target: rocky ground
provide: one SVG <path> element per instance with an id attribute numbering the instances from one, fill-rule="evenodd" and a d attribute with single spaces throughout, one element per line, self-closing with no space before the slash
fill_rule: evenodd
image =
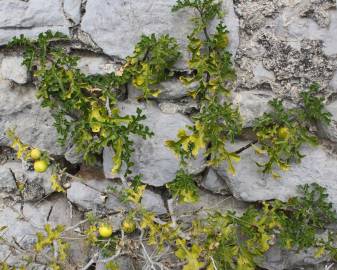
<path id="1" fill-rule="evenodd" d="M 117 197 L 106 195 L 106 189 L 111 186 L 120 187 L 119 179 L 111 179 L 111 149 L 105 149 L 102 155 L 102 163 L 93 169 L 83 166 L 81 156 L 75 152 L 72 143 L 61 148 L 57 143 L 57 134 L 49 111 L 41 108 L 39 102 L 35 97 L 35 87 L 25 68 L 21 65 L 22 59 L 21 52 L 9 50 L 4 46 L 13 36 L 21 34 L 33 37 L 46 30 L 60 31 L 70 36 L 72 41 L 64 45 L 80 56 L 79 68 L 86 74 L 104 74 L 114 71 L 122 59 L 131 53 L 141 33 L 168 33 L 176 37 L 182 49 L 185 61 L 188 55 L 184 48 L 191 25 L 188 11 L 173 15 L 170 10 L 175 0 L 16 0 L 3 0 L 0 7 L 0 226 L 9 226 L 2 236 L 25 247 L 31 246 L 36 233 L 47 223 L 72 226 L 83 220 L 85 212 L 110 213 L 126 208 Z M 240 212 L 247 206 L 247 202 L 275 199 L 285 200 L 296 194 L 296 185 L 315 182 L 327 188 L 332 203 L 337 210 L 337 17 L 336 1 L 329 0 L 226 0 L 224 6 L 226 13 L 225 21 L 230 32 L 230 47 L 237 73 L 237 79 L 233 99 L 239 107 L 247 130 L 251 129 L 253 120 L 268 110 L 267 102 L 275 97 L 282 97 L 290 104 L 296 104 L 299 92 L 313 82 L 320 83 L 320 95 L 324 97 L 328 111 L 334 116 L 330 126 L 320 126 L 315 131 L 320 137 L 321 143 L 320 147 L 304 149 L 305 157 L 300 165 L 296 165 L 278 181 L 257 172 L 252 149 L 243 152 L 235 176 L 227 175 L 223 166 L 205 171 L 205 161 L 201 156 L 189 165 L 189 171 L 198 176 L 201 198 L 197 205 L 189 206 L 179 206 L 176 210 L 179 216 L 201 208 L 233 209 Z M 167 197 L 162 187 L 172 180 L 178 167 L 178 161 L 164 145 L 165 140 L 175 138 L 178 130 L 191 122 L 189 115 L 197 109 L 197 104 L 187 97 L 187 91 L 178 80 L 162 83 L 159 97 L 146 104 L 136 104 L 136 93 L 129 88 L 128 98 L 120 103 L 121 112 L 133 113 L 140 105 L 147 116 L 146 123 L 156 135 L 145 142 L 139 139 L 135 140 L 136 150 L 133 157 L 135 174 L 141 173 L 149 187 L 142 201 L 146 208 L 161 215 L 167 213 Z M 55 194 L 51 189 L 50 172 L 36 175 L 28 165 L 16 160 L 4 131 L 14 127 L 23 142 L 47 151 L 69 166 L 82 181 L 76 178 L 69 181 L 65 195 Z M 260 266 L 269 270 L 295 269 L 332 270 L 334 265 L 313 259 L 310 253 L 296 254 L 274 249 L 266 255 L 266 263 Z M 77 241 L 72 248 L 72 258 L 74 265 L 84 265 L 91 255 L 84 244 Z M 6 259 L 10 263 L 15 262 L 19 256 L 7 246 L 0 246 L 0 259 Z M 137 263 L 129 258 L 123 258 L 122 269 L 138 269 Z M 239 148 L 247 143 L 248 138 L 243 138 L 233 144 L 233 149 Z M 116 230 L 120 226 L 121 218 L 117 213 L 113 219 Z M 17 182 L 24 182 L 26 186 L 24 192 L 19 192 Z M 176 68 L 183 71 L 186 67 L 185 62 L 181 61 Z"/>

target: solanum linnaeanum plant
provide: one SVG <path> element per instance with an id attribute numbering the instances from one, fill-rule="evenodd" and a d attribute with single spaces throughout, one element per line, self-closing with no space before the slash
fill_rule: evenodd
<path id="1" fill-rule="evenodd" d="M 134 54 L 127 58 L 125 65 L 115 73 L 104 75 L 85 75 L 77 68 L 78 57 L 70 54 L 57 43 L 67 40 L 67 37 L 60 33 L 53 34 L 49 31 L 39 35 L 38 40 L 30 40 L 22 36 L 13 40 L 8 46 L 19 46 L 25 48 L 23 64 L 32 72 L 38 86 L 37 96 L 42 100 L 42 106 L 51 108 L 55 119 L 55 126 L 60 136 L 60 141 L 63 145 L 70 137 L 78 151 L 82 153 L 85 161 L 94 162 L 104 147 L 112 147 L 114 151 L 113 164 L 114 162 L 113 173 L 118 172 L 124 162 L 127 168 L 126 174 L 130 173 L 129 168 L 133 165 L 131 161 L 131 155 L 134 150 L 130 135 L 137 135 L 145 139 L 154 134 L 149 129 L 141 123 L 146 118 L 138 108 L 136 115 L 121 115 L 119 110 L 117 97 L 123 90 L 128 82 L 132 83 L 143 92 L 143 97 L 155 96 L 159 93 L 156 87 L 162 81 L 167 79 L 170 75 L 168 70 L 173 66 L 180 54 L 175 40 L 167 35 L 157 37 L 153 35 L 149 36 L 142 36 L 140 42 L 136 45 Z"/>
<path id="2" fill-rule="evenodd" d="M 309 90 L 301 93 L 301 103 L 296 107 L 288 109 L 285 108 L 281 99 L 274 99 L 269 103 L 272 108 L 272 112 L 266 113 L 255 121 L 254 130 L 256 133 L 258 145 L 254 148 L 259 155 L 267 155 L 267 161 L 264 163 L 256 163 L 261 168 L 263 173 L 272 173 L 274 177 L 280 177 L 275 168 L 276 166 L 282 170 L 288 170 L 290 166 L 291 162 L 300 162 L 303 157 L 301 149 L 304 144 L 316 145 L 318 141 L 317 137 L 310 132 L 310 126 L 317 122 L 329 124 L 331 116 L 330 113 L 324 111 L 323 100 L 315 96 L 319 86 L 313 84 Z"/>
<path id="3" fill-rule="evenodd" d="M 176 141 L 171 140 L 166 143 L 169 148 L 172 149 L 181 160 L 183 166 L 186 159 L 195 158 L 202 150 L 209 163 L 207 164 L 216 166 L 223 162 L 228 162 L 229 173 L 235 173 L 233 161 L 237 161 L 241 158 L 233 152 L 227 150 L 226 144 L 233 141 L 235 136 L 240 134 L 242 127 L 240 115 L 238 111 L 231 102 L 230 97 L 230 82 L 235 78 L 235 74 L 231 60 L 231 55 L 227 49 L 229 41 L 227 29 L 222 22 L 219 23 L 214 33 L 209 35 L 208 28 L 210 23 L 213 19 L 222 17 L 221 1 L 192 1 L 187 0 L 179 2 L 173 7 L 173 11 L 178 11 L 185 8 L 191 8 L 197 11 L 198 16 L 192 19 L 195 26 L 192 32 L 188 37 L 189 42 L 188 49 L 191 55 L 188 66 L 191 70 L 191 76 L 187 76 L 179 78 L 185 85 L 196 84 L 196 86 L 190 91 L 190 95 L 200 103 L 200 112 L 193 116 L 194 125 L 187 127 L 187 130 L 181 130 Z"/>

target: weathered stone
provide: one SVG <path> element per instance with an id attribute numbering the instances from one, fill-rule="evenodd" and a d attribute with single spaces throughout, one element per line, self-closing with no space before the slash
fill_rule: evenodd
<path id="1" fill-rule="evenodd" d="M 184 53 L 184 59 L 188 58 L 186 49 L 187 41 L 186 37 L 191 32 L 192 26 L 190 20 L 193 13 L 185 10 L 174 13 L 171 12 L 171 8 L 177 2 L 174 0 L 161 0 L 155 1 L 147 0 L 143 1 L 131 0 L 124 1 L 104 0 L 97 1 L 95 0 L 88 0 L 86 7 L 86 12 L 82 20 L 81 28 L 91 36 L 98 46 L 100 46 L 107 55 L 115 55 L 124 58 L 132 53 L 134 46 L 138 41 L 142 34 L 148 35 L 153 33 L 160 34 L 169 34 L 177 39 Z M 228 24 L 230 32 L 231 48 L 233 55 L 239 42 L 238 37 L 238 21 L 233 9 L 232 1 L 226 1 L 227 16 L 225 20 Z"/>
<path id="2" fill-rule="evenodd" d="M 298 97 L 299 92 L 303 91 L 310 84 L 315 82 L 319 83 L 322 88 L 326 88 L 333 77 L 336 69 L 336 63 L 334 59 L 328 57 L 322 50 L 322 45 L 320 41 L 314 40 L 309 40 L 305 39 L 300 42 L 300 49 L 296 49 L 289 45 L 284 41 L 280 40 L 272 34 L 264 30 L 259 37 L 259 41 L 266 51 L 263 57 L 263 64 L 266 69 L 273 71 L 276 79 L 284 89 L 278 88 L 279 94 L 294 98 Z"/>
<path id="3" fill-rule="evenodd" d="M 27 88 L 17 87 L 11 88 L 9 83 L 5 81 L 0 81 L 0 103 L 1 107 L 0 112 L 0 118 L 1 144 L 9 145 L 9 141 L 6 137 L 6 130 L 15 128 L 17 134 L 24 143 L 40 148 L 47 151 L 51 154 L 57 155 L 61 155 L 65 153 L 65 149 L 59 146 L 57 142 L 58 135 L 54 125 L 54 120 L 48 109 L 42 108 L 39 102 L 35 97 L 35 90 L 31 88 Z"/>
<path id="4" fill-rule="evenodd" d="M 326 137 L 332 141 L 337 142 L 337 101 L 334 102 L 326 106 L 327 111 L 331 113 L 332 115 L 332 120 L 329 125 L 324 124 L 320 124 L 321 129 L 320 130 L 323 134 Z"/>
<path id="5" fill-rule="evenodd" d="M 68 147 L 64 155 L 65 159 L 71 163 L 72 164 L 77 164 L 82 163 L 83 159 L 83 154 L 78 152 L 75 145 L 70 145 L 72 146 Z"/>
<path id="6" fill-rule="evenodd" d="M 81 182 L 77 181 L 71 183 L 71 187 L 67 191 L 67 197 L 70 201 L 84 210 L 93 210 L 97 211 L 100 210 L 104 211 L 106 210 L 121 211 L 126 209 L 126 206 L 121 203 L 120 199 L 117 195 L 111 194 L 107 189 L 112 188 L 118 191 L 121 191 L 122 185 L 116 181 L 104 180 L 93 180 L 85 180 L 85 182 Z"/>
<path id="7" fill-rule="evenodd" d="M 11 172 L 8 168 L 4 167 L 0 167 L 0 191 L 3 192 L 9 193 L 10 192 L 14 192 L 17 188 L 15 180 Z"/>
<path id="8" fill-rule="evenodd" d="M 196 215 L 204 217 L 209 213 L 219 211 L 223 213 L 227 211 L 234 211 L 239 214 L 242 214 L 248 206 L 246 203 L 237 200 L 231 196 L 226 196 L 215 194 L 201 190 L 199 190 L 199 199 L 196 203 L 184 204 L 177 204 L 173 206 L 174 214 L 180 219 L 184 219 L 189 220 L 195 218 Z"/>
<path id="9" fill-rule="evenodd" d="M 190 101 L 184 102 L 175 103 L 171 102 L 162 102 L 158 105 L 160 109 L 163 113 L 173 114 L 177 113 L 186 114 L 188 115 L 199 110 L 199 106 L 196 101 L 190 100 Z"/>
<path id="10" fill-rule="evenodd" d="M 255 119 L 261 116 L 266 112 L 270 111 L 270 107 L 267 103 L 274 97 L 270 93 L 263 91 L 244 91 L 235 93 L 233 98 L 233 102 L 239 109 L 241 116 L 243 120 L 243 127 L 252 127 Z"/>
<path id="11" fill-rule="evenodd" d="M 219 194 L 225 195 L 228 194 L 228 189 L 223 179 L 217 175 L 217 174 L 213 169 L 209 169 L 208 173 L 207 174 L 202 181 L 201 184 L 202 187 L 214 193 Z"/>
<path id="12" fill-rule="evenodd" d="M 98 56 L 82 56 L 79 61 L 78 63 L 78 67 L 84 74 L 89 75 L 99 74 L 102 75 L 109 73 L 115 72 L 116 70 L 116 66 L 108 57 Z"/>
<path id="13" fill-rule="evenodd" d="M 16 181 L 18 185 L 20 184 L 24 184 L 24 188 L 21 194 L 24 201 L 36 201 L 53 192 L 51 185 L 50 179 L 52 171 L 48 170 L 44 173 L 37 173 L 33 171 L 26 170 L 21 162 L 16 161 L 12 161 L 4 164 L 1 168 L 5 174 L 9 176 L 8 172 L 12 175 L 12 179 L 11 179 L 13 183 L 11 187 L 12 191 L 9 195 L 18 195 L 18 191 L 16 185 Z"/>
<path id="14" fill-rule="evenodd" d="M 54 196 L 49 200 L 45 200 L 37 204 L 24 203 L 22 210 L 20 212 L 21 205 L 17 204 L 11 207 L 6 208 L 0 212 L 0 225 L 8 228 L 4 231 L 3 231 L 1 236 L 11 242 L 12 242 L 14 237 L 21 247 L 29 250 L 34 248 L 33 246 L 36 240 L 36 232 L 44 230 L 44 225 L 47 223 L 51 224 L 53 227 L 59 224 L 63 224 L 67 227 L 76 224 L 80 219 L 79 213 L 75 209 L 71 208 L 66 199 L 62 196 Z M 5 258 L 9 255 L 7 262 L 10 264 L 18 264 L 23 262 L 23 258 L 19 256 L 21 253 L 17 253 L 12 249 L 12 253 L 6 245 L 0 245 L 0 258 Z M 81 246 L 77 240 L 75 248 L 77 251 L 81 251 L 81 256 L 74 256 L 73 249 L 70 250 L 70 254 L 74 263 L 83 262 L 86 258 L 85 251 L 81 250 Z"/>
<path id="15" fill-rule="evenodd" d="M 163 214 L 167 213 L 166 206 L 165 208 L 164 202 L 161 196 L 149 190 L 145 190 L 143 194 L 143 196 L 141 202 L 144 208 L 147 209 L 147 210 L 160 215 Z"/>
<path id="16" fill-rule="evenodd" d="M 84 183 L 78 182 L 72 182 L 70 187 L 67 191 L 67 197 L 69 201 L 70 201 L 81 208 L 85 210 L 92 210 L 99 205 L 104 205 L 106 199 L 101 192 L 100 192 L 95 189 L 88 186 Z"/>
<path id="17" fill-rule="evenodd" d="M 132 160 L 135 164 L 132 169 L 134 174 L 143 174 L 143 182 L 155 186 L 161 186 L 173 180 L 175 176 L 176 172 L 179 168 L 179 161 L 169 149 L 165 145 L 165 141 L 176 138 L 178 130 L 192 124 L 188 118 L 180 114 L 166 114 L 162 112 L 155 106 L 150 103 L 146 104 L 138 104 L 130 102 L 120 103 L 120 107 L 122 114 L 135 114 L 137 107 L 140 107 L 147 118 L 147 119 L 142 122 L 149 127 L 154 132 L 155 136 L 145 141 L 142 139 L 137 137 L 133 138 L 135 151 L 132 156 Z M 113 165 L 112 159 L 113 155 L 113 151 L 107 147 L 103 153 L 104 167 L 104 171 L 107 178 L 111 178 L 118 177 L 118 175 L 112 175 L 111 172 Z M 204 162 L 201 154 L 197 159 L 192 161 L 189 165 L 188 168 L 191 173 L 198 173 L 203 170 Z"/>
<path id="18" fill-rule="evenodd" d="M 294 14 L 288 17 L 288 20 L 295 21 L 296 19 L 296 23 L 289 23 L 288 27 L 289 31 L 289 36 L 293 39 L 299 40 L 301 39 L 320 40 L 323 42 L 323 46 L 322 46 L 324 53 L 330 56 L 337 54 L 337 50 L 335 45 L 337 41 L 337 10 L 329 10 L 331 22 L 328 27 L 322 29 L 317 23 L 310 19 L 305 18 L 301 18 L 294 16 Z M 284 18 L 286 18 L 287 14 L 284 14 Z"/>
<path id="19" fill-rule="evenodd" d="M 259 0 L 256 1 L 252 0 L 234 0 L 235 8 L 237 13 L 242 20 L 240 20 L 240 28 L 244 30 L 246 33 L 251 34 L 259 29 L 264 26 L 267 20 L 266 16 L 267 17 L 271 17 L 275 15 L 280 5 L 280 1 L 274 0 L 269 1 Z"/>
<path id="20" fill-rule="evenodd" d="M 262 62 L 258 62 L 253 69 L 253 73 L 256 80 L 260 83 L 266 81 L 270 82 L 275 80 L 275 76 L 274 76 L 273 72 L 271 72 L 264 68 Z"/>
<path id="21" fill-rule="evenodd" d="M 312 183 L 317 183 L 326 188 L 330 199 L 337 210 L 337 189 L 335 184 L 336 180 L 337 157 L 333 156 L 322 145 L 314 148 L 304 147 L 302 152 L 305 156 L 300 164 L 293 164 L 290 170 L 286 172 L 280 172 L 281 179 L 275 180 L 271 175 L 267 174 L 263 175 L 254 162 L 263 162 L 265 159 L 256 155 L 254 149 L 250 148 L 241 154 L 241 161 L 236 164 L 236 175 L 231 175 L 226 173 L 226 164 L 222 165 L 218 170 L 219 175 L 225 176 L 225 180 L 233 195 L 240 200 L 249 201 L 255 201 L 275 199 L 279 199 L 284 201 L 297 194 L 297 186 Z M 233 148 L 238 149 L 250 142 L 246 142 L 238 142 Z"/>
<path id="22" fill-rule="evenodd" d="M 35 37 L 40 33 L 49 30 L 56 31 L 60 31 L 66 34 L 70 33 L 67 27 L 71 25 L 66 19 L 63 12 L 61 1 L 57 0 L 46 1 L 42 0 L 19 1 L 13 0 L 6 0 L 1 2 L 0 11 L 0 44 L 4 44 L 11 40 L 15 36 L 23 34 L 29 37 Z"/>
<path id="23" fill-rule="evenodd" d="M 63 3 L 63 7 L 65 14 L 68 18 L 69 19 L 76 24 L 79 24 L 81 19 L 81 7 L 82 1 L 80 0 L 64 0 Z"/>
<path id="24" fill-rule="evenodd" d="M 28 74 L 27 69 L 23 64 L 22 66 L 23 61 L 23 57 L 17 56 L 8 56 L 3 59 L 1 65 L 1 75 L 3 79 L 10 80 L 20 84 L 24 84 L 27 83 L 28 79 Z"/>
<path id="25" fill-rule="evenodd" d="M 6 80 L 0 80 L 0 117 L 20 112 L 26 108 L 37 102 L 35 98 L 35 91 L 31 87 L 27 88 L 20 86 L 13 87 L 10 81 Z"/>
<path id="26" fill-rule="evenodd" d="M 310 248 L 306 251 L 299 252 L 293 251 L 282 250 L 278 247 L 274 246 L 264 255 L 263 259 L 259 265 L 264 268 L 270 270 L 291 269 L 320 270 L 327 269 L 320 263 L 324 262 L 328 262 L 330 260 L 324 256 L 319 258 L 315 257 L 315 249 Z"/>
<path id="27" fill-rule="evenodd" d="M 301 1 L 303 6 L 301 7 L 300 14 L 301 17 L 305 17 L 310 18 L 316 22 L 320 27 L 328 27 L 330 23 L 330 15 L 328 11 L 329 10 L 333 8 L 336 8 L 336 4 L 335 0 L 315 0 L 313 1 Z"/>

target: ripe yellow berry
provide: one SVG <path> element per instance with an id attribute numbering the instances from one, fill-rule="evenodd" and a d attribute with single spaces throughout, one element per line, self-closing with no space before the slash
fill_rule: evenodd
<path id="1" fill-rule="evenodd" d="M 278 137 L 284 140 L 288 139 L 289 137 L 289 129 L 286 127 L 282 127 L 278 129 Z"/>
<path id="2" fill-rule="evenodd" d="M 109 238 L 112 235 L 113 231 L 111 226 L 106 224 L 101 224 L 103 225 L 100 225 L 99 229 L 99 233 L 101 237 L 105 238 Z"/>
<path id="3" fill-rule="evenodd" d="M 33 160 L 36 160 L 40 159 L 41 155 L 41 151 L 39 149 L 35 148 L 31 150 L 30 155 Z"/>
<path id="4" fill-rule="evenodd" d="M 130 218 L 126 218 L 122 223 L 122 228 L 125 233 L 133 233 L 136 229 L 136 223 Z"/>
<path id="5" fill-rule="evenodd" d="M 39 173 L 42 173 L 46 171 L 48 167 L 48 163 L 44 160 L 38 160 L 34 162 L 34 170 Z"/>

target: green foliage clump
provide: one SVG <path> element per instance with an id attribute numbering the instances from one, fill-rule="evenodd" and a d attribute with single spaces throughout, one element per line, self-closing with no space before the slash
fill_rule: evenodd
<path id="1" fill-rule="evenodd" d="M 60 136 L 60 143 L 65 144 L 70 137 L 75 144 L 79 152 L 83 153 L 84 160 L 90 163 L 94 162 L 104 147 L 112 147 L 115 154 L 113 159 L 114 163 L 113 173 L 118 172 L 124 162 L 128 168 L 132 166 L 131 155 L 134 150 L 130 135 L 136 135 L 146 139 L 154 134 L 148 128 L 141 123 L 146 118 L 138 108 L 136 115 L 122 115 L 119 110 L 117 97 L 123 90 L 128 82 L 132 82 L 143 91 L 145 97 L 159 93 L 153 87 L 170 76 L 168 70 L 176 61 L 179 55 L 176 41 L 167 35 L 156 38 L 153 34 L 149 37 L 143 35 L 141 40 L 136 46 L 134 54 L 127 58 L 127 62 L 118 72 L 106 75 L 95 75 L 85 76 L 77 67 L 78 57 L 70 54 L 55 43 L 68 40 L 63 34 L 48 32 L 39 35 L 38 40 L 30 40 L 22 36 L 13 39 L 9 46 L 19 46 L 25 49 L 23 64 L 32 72 L 37 81 L 38 87 L 37 95 L 42 101 L 42 106 L 51 108 L 55 119 L 55 126 Z M 130 173 L 129 168 L 126 173 Z"/>
<path id="2" fill-rule="evenodd" d="M 178 198 L 179 202 L 184 203 L 193 203 L 197 201 L 199 197 L 198 193 L 198 189 L 196 185 L 192 176 L 183 170 L 179 170 L 176 175 L 175 179 L 171 182 L 166 185 L 169 190 L 175 198 Z"/>
<path id="3" fill-rule="evenodd" d="M 50 224 L 45 224 L 45 233 L 39 232 L 37 234 L 37 240 L 35 244 L 35 250 L 39 253 L 46 251 L 48 249 L 52 255 L 53 260 L 50 264 L 51 269 L 56 270 L 61 270 L 61 264 L 65 262 L 68 256 L 67 251 L 69 248 L 69 244 L 62 239 L 61 235 L 64 231 L 64 225 L 58 225 L 53 229 Z M 57 256 L 54 255 L 57 254 Z"/>
<path id="4" fill-rule="evenodd" d="M 281 99 L 274 99 L 269 103 L 272 108 L 272 112 L 266 113 L 255 121 L 254 128 L 260 147 L 255 147 L 257 153 L 268 155 L 268 161 L 264 163 L 256 163 L 261 168 L 263 173 L 272 173 L 275 178 L 280 176 L 275 170 L 275 165 L 282 170 L 288 170 L 292 161 L 299 163 L 304 156 L 301 152 L 301 149 L 304 144 L 317 145 L 318 141 L 317 137 L 310 132 L 310 126 L 316 122 L 314 121 L 329 124 L 331 116 L 329 113 L 324 111 L 323 100 L 314 95 L 317 91 L 317 85 L 312 85 L 309 90 L 301 93 L 301 105 L 297 107 L 288 109 L 285 108 Z"/>
<path id="5" fill-rule="evenodd" d="M 256 264 L 262 260 L 262 257 L 272 246 L 277 245 L 282 248 L 302 251 L 312 247 L 316 249 L 316 256 L 319 257 L 324 254 L 329 255 L 335 258 L 336 254 L 336 246 L 335 248 L 336 235 L 330 230 L 328 239 L 320 235 L 331 223 L 336 222 L 336 213 L 333 209 L 331 204 L 327 200 L 326 190 L 322 187 L 316 184 L 299 187 L 300 196 L 292 198 L 287 202 L 282 202 L 277 200 L 269 202 L 263 202 L 260 208 L 250 207 L 241 216 L 232 212 L 211 214 L 205 219 L 194 223 L 193 234 L 195 237 L 192 242 L 198 246 L 198 257 L 193 259 L 202 261 L 202 257 L 207 259 L 203 261 L 212 269 L 245 270 L 252 270 L 256 269 Z M 190 259 L 186 258 L 188 266 Z M 203 269 L 201 267 L 193 269 Z"/>
<path id="6" fill-rule="evenodd" d="M 198 12 L 198 16 L 193 19 L 195 26 L 192 32 L 188 37 L 189 42 L 188 49 L 191 55 L 191 58 L 188 63 L 192 76 L 184 76 L 179 79 L 186 85 L 195 84 L 194 89 L 190 91 L 190 95 L 200 103 L 200 112 L 193 117 L 194 121 L 194 126 L 186 127 L 191 133 L 181 130 L 178 135 L 178 140 L 174 141 L 167 141 L 167 146 L 181 158 L 183 166 L 185 160 L 196 156 L 204 148 L 208 149 L 203 153 L 207 157 L 209 165 L 218 165 L 224 161 L 228 163 L 230 173 L 235 173 L 233 161 L 239 161 L 239 156 L 231 151 L 227 150 L 226 142 L 233 142 L 234 137 L 240 134 L 242 127 L 242 123 L 240 115 L 237 108 L 234 108 L 229 96 L 230 92 L 230 82 L 236 78 L 234 69 L 232 68 L 231 56 L 227 49 L 229 41 L 228 32 L 225 25 L 221 22 L 218 25 L 214 34 L 208 34 L 208 28 L 209 24 L 213 19 L 222 17 L 221 2 L 212 0 L 200 1 L 187 1 L 180 1 L 173 7 L 173 11 L 177 11 L 184 8 L 190 8 L 194 9 Z"/>
<path id="7" fill-rule="evenodd" d="M 153 33 L 151 36 L 142 36 L 140 42 L 135 47 L 133 55 L 127 57 L 127 61 L 122 70 L 123 73 L 129 74 L 133 79 L 132 81 L 134 86 L 142 91 L 144 95 L 140 98 L 156 97 L 160 94 L 160 90 L 157 88 L 159 83 L 172 77 L 170 70 L 179 58 L 180 54 L 176 40 L 165 34 L 157 39 Z"/>

